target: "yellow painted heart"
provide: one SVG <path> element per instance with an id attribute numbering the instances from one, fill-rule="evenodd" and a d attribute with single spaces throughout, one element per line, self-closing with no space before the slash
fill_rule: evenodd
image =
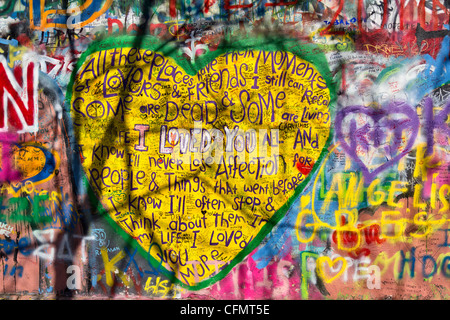
<path id="1" fill-rule="evenodd" d="M 347 262 L 345 258 L 343 257 L 336 257 L 333 261 L 330 257 L 326 256 L 320 256 L 316 261 L 317 270 L 318 276 L 322 279 L 327 283 L 331 283 L 332 282 L 341 276 L 342 273 L 346 270 L 347 266 Z M 325 270 L 325 266 L 326 264 L 328 270 L 329 269 L 334 268 L 340 261 L 342 264 L 339 270 L 332 276 L 329 275 L 330 272 L 326 272 Z"/>
<path id="2" fill-rule="evenodd" d="M 331 117 L 329 107 L 331 98 L 329 86 L 314 64 L 290 52 L 249 49 L 224 52 L 214 57 L 197 72 L 187 71 L 188 62 L 177 63 L 172 57 L 152 49 L 134 48 L 132 43 L 117 45 L 110 43 L 96 47 L 85 54 L 73 74 L 70 99 L 71 115 L 81 153 L 82 164 L 90 185 L 111 219 L 164 269 L 170 271 L 181 283 L 197 288 L 208 279 L 219 279 L 256 246 L 279 220 L 290 205 L 289 201 L 303 187 L 329 141 Z M 116 194 L 127 194 L 119 202 Z"/>

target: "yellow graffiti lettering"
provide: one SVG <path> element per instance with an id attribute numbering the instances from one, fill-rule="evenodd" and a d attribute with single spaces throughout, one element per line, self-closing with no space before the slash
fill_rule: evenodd
<path id="1" fill-rule="evenodd" d="M 367 190 L 367 199 L 368 201 L 371 206 L 377 206 L 381 204 L 385 201 L 386 197 L 386 193 L 385 192 L 380 190 L 378 191 L 374 191 L 374 190 L 380 183 L 380 179 L 376 179 L 372 181 Z M 377 197 L 376 199 L 373 197 Z"/>
<path id="2" fill-rule="evenodd" d="M 426 208 L 427 204 L 423 202 L 422 203 L 420 202 L 423 186 L 419 184 L 416 184 L 414 187 L 414 192 L 413 205 L 415 208 L 419 208 L 423 210 Z"/>
<path id="3" fill-rule="evenodd" d="M 417 146 L 416 150 L 416 161 L 413 175 L 415 179 L 416 178 L 422 177 L 422 181 L 427 181 L 427 173 L 428 169 L 437 167 L 441 165 L 441 162 L 438 162 L 434 161 L 434 154 L 427 156 L 425 156 L 426 148 L 426 144 L 421 144 Z"/>
<path id="4" fill-rule="evenodd" d="M 382 233 L 385 238 L 391 239 L 395 239 L 401 237 L 405 228 L 405 219 L 400 219 L 392 220 L 391 217 L 394 216 L 401 216 L 401 213 L 398 211 L 383 211 L 382 213 L 381 222 L 380 224 Z"/>
<path id="5" fill-rule="evenodd" d="M 126 256 L 125 252 L 121 251 L 117 254 L 109 261 L 108 252 L 106 247 L 101 247 L 101 255 L 103 260 L 105 272 L 106 280 L 106 284 L 111 287 L 114 285 L 115 280 L 112 274 L 117 274 L 122 281 L 125 285 L 129 286 L 131 282 L 122 270 L 114 265 L 121 260 Z"/>
<path id="6" fill-rule="evenodd" d="M 408 191 L 408 189 L 403 185 L 407 184 L 407 182 L 401 181 L 392 181 L 391 184 L 388 195 L 387 204 L 392 207 L 402 208 L 403 207 L 402 203 L 397 203 L 394 201 L 396 196 L 397 191 L 398 192 L 403 193 Z M 400 188 L 397 187 L 399 184 Z"/>
<path id="7" fill-rule="evenodd" d="M 449 204 L 449 200 L 448 202 L 447 197 L 450 191 L 450 185 L 446 184 L 444 184 L 439 190 L 439 199 L 443 206 L 439 211 L 439 213 L 448 211 L 450 207 Z"/>
<path id="8" fill-rule="evenodd" d="M 337 224 L 335 229 L 337 232 L 337 243 L 338 249 L 350 251 L 354 250 L 360 247 L 361 243 L 361 237 L 360 230 L 356 227 L 357 223 L 358 214 L 356 209 L 352 210 L 335 210 L 335 220 Z M 342 244 L 342 237 L 345 232 L 351 232 L 356 235 L 356 241 L 353 247 L 344 247 Z M 346 223 L 342 225 L 342 216 L 346 217 Z"/>

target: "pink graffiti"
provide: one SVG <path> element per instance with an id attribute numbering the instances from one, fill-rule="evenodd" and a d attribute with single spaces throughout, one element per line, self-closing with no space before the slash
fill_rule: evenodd
<path id="1" fill-rule="evenodd" d="M 0 142 L 2 145 L 2 165 L 0 173 L 0 182 L 6 182 L 17 181 L 21 179 L 21 175 L 20 171 L 15 170 L 11 164 L 11 158 L 10 160 L 11 152 L 11 146 L 14 142 L 18 141 L 18 135 L 14 133 L 0 133 Z"/>
<path id="2" fill-rule="evenodd" d="M 289 254 L 281 260 L 274 260 L 266 267 L 262 269 L 258 269 L 254 260 L 250 257 L 245 260 L 234 268 L 225 278 L 208 288 L 196 292 L 192 292 L 187 291 L 182 298 L 187 298 L 208 299 L 212 297 L 223 299 L 235 300 L 240 299 L 269 299 L 286 299 L 290 300 L 301 299 L 300 286 L 300 278 L 298 265 Z"/>

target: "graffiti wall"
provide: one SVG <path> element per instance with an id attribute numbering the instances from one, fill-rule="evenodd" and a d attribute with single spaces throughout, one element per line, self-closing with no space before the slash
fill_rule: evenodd
<path id="1" fill-rule="evenodd" d="M 62 1 L 5 0 L 0 3 L 0 299 L 49 299 L 316 300 L 445 300 L 450 298 L 450 117 L 450 3 L 438 0 L 165 0 L 118 0 Z"/>

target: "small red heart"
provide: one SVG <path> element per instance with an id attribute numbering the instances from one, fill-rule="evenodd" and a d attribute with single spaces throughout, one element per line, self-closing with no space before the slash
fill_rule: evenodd
<path id="1" fill-rule="evenodd" d="M 314 165 L 314 163 L 309 164 L 300 163 L 302 162 L 297 162 L 296 166 L 299 171 L 304 175 L 308 175 L 311 171 Z"/>

